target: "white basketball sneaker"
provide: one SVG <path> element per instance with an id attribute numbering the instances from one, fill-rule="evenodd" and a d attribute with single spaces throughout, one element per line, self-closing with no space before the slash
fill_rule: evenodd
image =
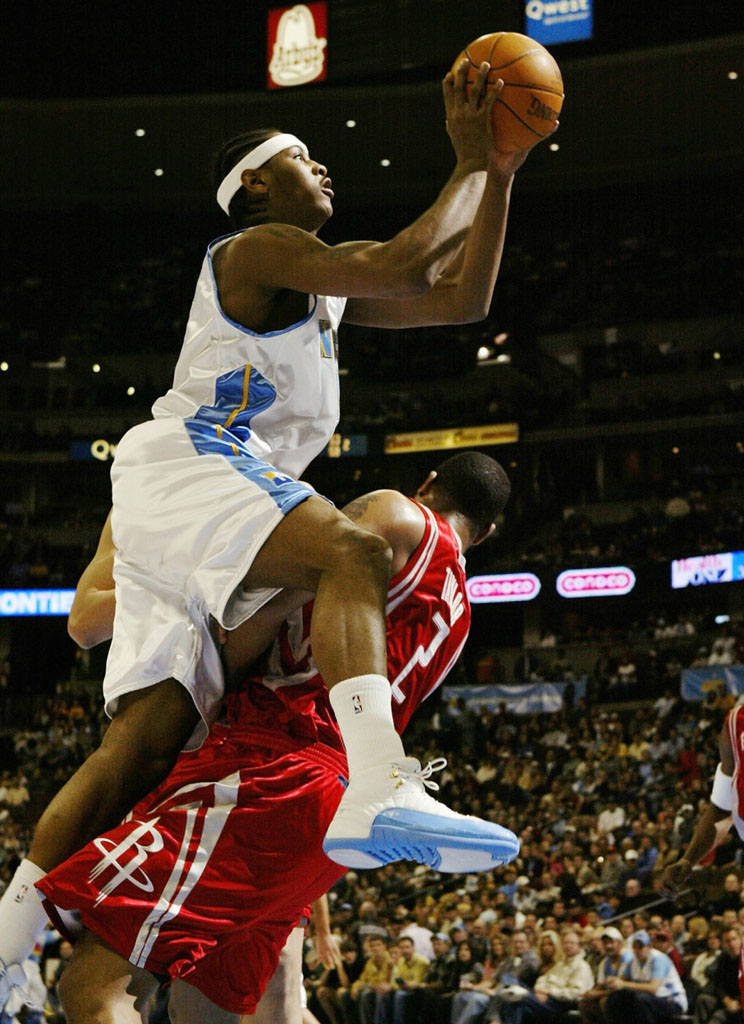
<path id="1" fill-rule="evenodd" d="M 517 836 L 508 829 L 476 817 L 454 812 L 427 794 L 426 789 L 440 788 L 429 777 L 433 771 L 441 770 L 447 763 L 442 757 L 430 763 L 422 770 L 419 760 L 407 756 L 396 763 L 378 766 L 355 773 L 344 794 L 324 839 L 323 848 L 327 856 L 335 862 L 350 868 L 372 868 L 400 859 L 416 861 L 442 872 L 468 873 L 489 870 L 509 862 L 518 855 L 520 845 Z"/>
<path id="2" fill-rule="evenodd" d="M 0 1009 L 4 1007 L 10 994 L 12 989 L 16 988 L 21 989 L 26 985 L 27 981 L 26 975 L 22 966 L 16 963 L 12 963 L 7 965 L 0 959 Z"/>

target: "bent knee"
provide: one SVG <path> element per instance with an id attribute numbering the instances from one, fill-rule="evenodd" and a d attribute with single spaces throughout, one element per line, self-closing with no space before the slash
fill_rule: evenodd
<path id="1" fill-rule="evenodd" d="M 381 573 L 389 576 L 393 558 L 393 549 L 385 538 L 352 525 L 342 531 L 337 542 L 335 564 L 346 571 L 354 568 L 358 571 L 376 574 Z"/>

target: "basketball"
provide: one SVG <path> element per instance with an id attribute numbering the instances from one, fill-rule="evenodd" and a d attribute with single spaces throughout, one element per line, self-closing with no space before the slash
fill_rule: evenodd
<path id="1" fill-rule="evenodd" d="M 529 37 L 516 32 L 498 32 L 484 35 L 471 42 L 458 56 L 452 67 L 453 73 L 464 58 L 469 62 L 467 84 L 469 89 L 482 62 L 486 61 L 492 66 L 487 79 L 490 87 L 501 77 L 505 86 L 493 105 L 491 118 L 495 140 L 502 152 L 512 152 L 528 148 L 551 133 L 562 107 L 564 96 L 562 76 L 556 61 L 542 45 Z"/>

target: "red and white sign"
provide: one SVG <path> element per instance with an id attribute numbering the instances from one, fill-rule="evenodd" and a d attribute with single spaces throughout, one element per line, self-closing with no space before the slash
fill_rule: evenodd
<path id="1" fill-rule="evenodd" d="M 621 596 L 630 592 L 635 585 L 636 577 L 632 570 L 623 566 L 613 566 L 615 567 L 576 569 L 568 570 L 559 574 L 556 581 L 556 589 L 559 595 L 566 598 L 616 596 Z"/>
<path id="2" fill-rule="evenodd" d="M 327 2 L 316 2 L 277 9 L 268 10 L 267 33 L 268 62 L 267 71 L 267 88 L 274 89 L 301 85 L 325 79 L 327 70 Z"/>
<path id="3" fill-rule="evenodd" d="M 525 573 L 474 576 L 467 579 L 466 587 L 470 603 L 499 603 L 532 600 L 540 593 L 541 583 L 538 577 L 531 573 Z"/>

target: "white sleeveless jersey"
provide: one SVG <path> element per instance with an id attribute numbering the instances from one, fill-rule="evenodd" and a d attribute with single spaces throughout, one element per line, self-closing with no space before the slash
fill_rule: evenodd
<path id="1" fill-rule="evenodd" d="M 228 318 L 220 306 L 212 263 L 213 253 L 240 232 L 210 242 L 201 269 L 171 389 L 152 406 L 153 417 L 177 416 L 213 426 L 218 438 L 229 432 L 238 437 L 251 453 L 296 479 L 327 444 L 339 420 L 339 388 L 337 346 L 337 329 L 347 300 L 340 297 L 309 296 L 309 309 L 306 318 L 286 329 L 259 335 Z"/>

